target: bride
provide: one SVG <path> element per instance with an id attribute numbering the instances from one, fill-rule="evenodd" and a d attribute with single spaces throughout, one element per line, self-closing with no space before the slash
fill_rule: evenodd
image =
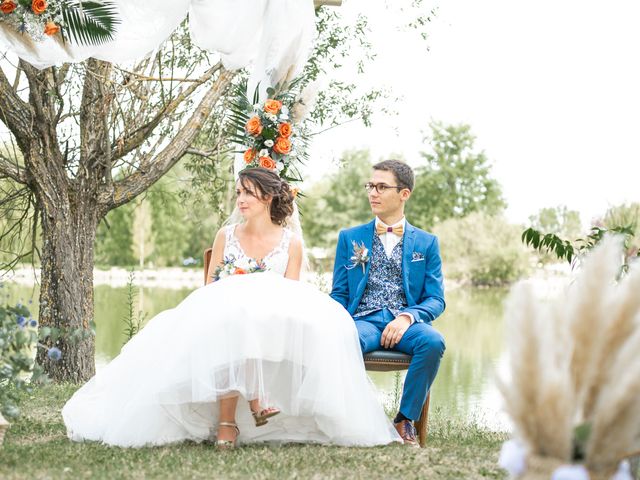
<path id="1" fill-rule="evenodd" d="M 293 195 L 288 184 L 272 171 L 260 167 L 242 170 L 237 183 L 237 208 L 244 222 L 220 229 L 214 241 L 209 284 L 195 291 L 174 308 L 160 313 L 123 347 L 120 354 L 74 394 L 61 411 L 70 440 L 92 440 L 125 447 L 166 444 L 185 440 L 204 441 L 216 436 L 216 444 L 223 449 L 254 442 L 310 442 L 341 445 L 374 446 L 401 440 L 380 405 L 376 391 L 366 375 L 354 321 L 342 306 L 310 285 L 298 281 L 303 257 L 301 239 L 284 226 L 293 211 Z"/>

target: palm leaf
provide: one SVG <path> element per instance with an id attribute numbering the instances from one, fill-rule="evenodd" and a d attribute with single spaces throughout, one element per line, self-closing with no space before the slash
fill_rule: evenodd
<path id="1" fill-rule="evenodd" d="M 62 3 L 62 11 L 65 27 L 62 31 L 65 41 L 70 41 L 80 45 L 98 45 L 113 40 L 116 26 L 120 23 L 117 13 L 117 7 L 112 1 L 108 0 L 99 1 L 97 0 L 73 0 Z"/>

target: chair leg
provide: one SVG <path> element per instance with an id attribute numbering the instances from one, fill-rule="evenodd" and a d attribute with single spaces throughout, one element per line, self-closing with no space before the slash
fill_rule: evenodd
<path id="1" fill-rule="evenodd" d="M 419 443 L 422 448 L 426 445 L 426 441 L 428 430 L 428 414 L 430 398 L 430 391 L 427 396 L 426 400 L 423 406 L 419 420 L 416 423 L 416 428 L 418 435 Z"/>

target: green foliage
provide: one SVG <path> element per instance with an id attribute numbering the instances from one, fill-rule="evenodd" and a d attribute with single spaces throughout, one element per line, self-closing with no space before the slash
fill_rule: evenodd
<path id="1" fill-rule="evenodd" d="M 565 206 L 550 207 L 540 209 L 538 213 L 529 217 L 531 223 L 531 227 L 536 230 L 552 233 L 567 238 L 575 238 L 579 236 L 582 230 L 579 212 L 575 210 L 570 210 Z"/>
<path id="2" fill-rule="evenodd" d="M 343 228 L 366 222 L 372 218 L 370 207 L 364 185 L 371 173 L 371 164 L 369 151 L 353 151 L 344 153 L 340 161 L 341 165 L 338 171 L 322 180 L 311 187 L 304 198 L 300 200 L 302 224 L 308 246 L 314 247 L 333 248 L 336 244 L 338 232 Z"/>
<path id="3" fill-rule="evenodd" d="M 67 28 L 62 29 L 63 38 L 67 41 L 73 41 L 80 45 L 98 45 L 104 43 L 113 39 L 116 26 L 121 22 L 117 16 L 117 8 L 116 4 L 108 0 L 97 1 L 87 0 L 67 0 L 61 4 L 64 23 Z"/>
<path id="4" fill-rule="evenodd" d="M 132 269 L 129 273 L 127 285 L 127 311 L 124 319 L 125 325 L 124 336 L 125 334 L 125 343 L 127 342 L 140 331 L 147 315 L 141 311 L 134 313 L 135 300 L 138 294 L 134 285 L 135 277 L 135 273 Z"/>
<path id="5" fill-rule="evenodd" d="M 36 350 L 38 343 L 37 321 L 31 318 L 29 310 L 23 305 L 19 304 L 15 306 L 0 306 L 0 413 L 8 419 L 16 418 L 20 413 L 17 403 L 20 391 L 31 391 L 32 385 L 46 379 L 40 366 L 35 363 Z"/>
<path id="6" fill-rule="evenodd" d="M 430 143 L 431 151 L 421 153 L 424 163 L 416 169 L 416 185 L 411 199 L 407 204 L 407 215 L 414 224 L 424 229 L 430 229 L 440 222 L 450 218 L 462 218 L 473 212 L 481 211 L 491 215 L 500 213 L 505 207 L 500 185 L 495 179 L 491 178 L 491 169 L 489 161 L 484 152 L 476 152 L 474 146 L 475 138 L 471 133 L 470 125 L 448 125 L 433 121 L 430 125 L 431 135 L 424 140 Z"/>
<path id="7" fill-rule="evenodd" d="M 135 264 L 135 258 L 131 247 L 133 231 L 133 223 L 135 204 L 129 203 L 115 210 L 110 211 L 97 229 L 96 238 L 95 263 L 101 265 L 126 266 Z"/>
<path id="8" fill-rule="evenodd" d="M 531 237 L 528 243 L 535 241 L 540 242 L 552 253 L 539 251 L 539 261 L 544 264 L 553 262 L 567 255 L 572 256 L 573 254 L 567 241 L 562 240 L 562 238 L 576 239 L 580 236 L 582 229 L 579 212 L 574 210 L 569 210 L 565 205 L 552 208 L 543 208 L 535 215 L 530 216 L 531 228 L 529 232 L 523 233 L 523 241 L 527 235 Z M 549 232 L 542 237 L 536 240 L 534 232 Z"/>
<path id="9" fill-rule="evenodd" d="M 434 227 L 434 232 L 439 236 L 445 278 L 478 286 L 497 286 L 511 283 L 523 277 L 528 271 L 528 255 L 519 241 L 519 227 L 508 224 L 501 216 L 491 216 L 483 212 L 475 212 L 463 218 L 451 218 Z"/>
<path id="10" fill-rule="evenodd" d="M 570 264 L 575 255 L 575 250 L 571 242 L 562 239 L 554 233 L 548 233 L 544 234 L 531 227 L 523 231 L 521 239 L 527 246 L 531 246 L 540 253 L 553 253 L 559 260 L 567 260 Z"/>
<path id="11" fill-rule="evenodd" d="M 544 224 L 540 222 L 522 232 L 522 241 L 540 253 L 554 255 L 557 259 L 566 261 L 573 265 L 600 242 L 608 234 L 616 234 L 624 236 L 624 256 L 621 266 L 621 276 L 628 271 L 630 261 L 635 257 L 640 256 L 640 250 L 635 233 L 637 230 L 640 219 L 640 204 L 632 203 L 611 207 L 605 214 L 603 220 L 597 221 L 595 225 L 591 227 L 589 234 L 571 241 L 562 238 L 554 232 L 546 233 L 542 232 L 543 227 L 553 227 L 551 223 Z"/>
<path id="12" fill-rule="evenodd" d="M 522 233 L 521 240 L 527 245 L 542 253 L 551 253 L 561 260 L 565 260 L 572 264 L 601 242 L 605 235 L 610 234 L 618 234 L 624 236 L 624 244 L 625 256 L 621 268 L 621 274 L 625 274 L 629 267 L 629 263 L 632 258 L 640 255 L 637 247 L 631 246 L 635 236 L 634 228 L 630 226 L 616 226 L 608 229 L 594 226 L 588 235 L 573 242 L 562 239 L 556 235 L 549 233 L 545 234 L 532 228 L 527 229 Z"/>
<path id="13" fill-rule="evenodd" d="M 630 203 L 628 204 L 623 204 L 611 207 L 606 212 L 603 219 L 599 222 L 596 222 L 596 225 L 609 229 L 621 225 L 627 226 L 634 231 L 637 231 L 640 220 L 640 203 Z"/>
<path id="14" fill-rule="evenodd" d="M 191 257 L 200 259 L 205 248 L 211 245 L 214 236 L 222 221 L 230 212 L 228 199 L 223 197 L 231 193 L 226 187 L 228 180 L 220 180 L 222 187 L 218 190 L 211 188 L 205 190 L 204 184 L 213 184 L 200 174 L 215 167 L 211 164 L 207 165 L 203 163 L 194 168 L 204 168 L 201 172 L 194 174 L 186 168 L 179 165 L 153 185 L 139 201 L 130 203 L 110 212 L 97 231 L 95 260 L 98 265 L 131 267 L 139 264 L 139 241 L 145 241 L 143 264 L 150 264 L 160 267 L 181 265 L 184 258 Z M 202 182 L 202 187 L 190 192 L 184 186 Z M 209 202 L 215 202 L 219 205 L 221 212 L 208 207 Z M 226 174 L 218 171 L 220 177 Z M 134 232 L 134 225 L 139 230 Z"/>

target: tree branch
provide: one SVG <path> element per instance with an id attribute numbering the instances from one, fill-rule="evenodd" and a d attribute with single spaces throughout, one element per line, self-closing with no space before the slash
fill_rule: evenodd
<path id="1" fill-rule="evenodd" d="M 223 69 L 212 86 L 207 92 L 190 118 L 168 145 L 152 159 L 144 159 L 138 171 L 119 181 L 114 183 L 111 188 L 103 190 L 99 202 L 108 210 L 115 208 L 127 203 L 145 191 L 175 165 L 184 155 L 196 139 L 202 125 L 207 119 L 215 105 L 231 82 L 236 74 Z"/>
<path id="2" fill-rule="evenodd" d="M 12 162 L 11 159 L 0 153 L 0 176 L 4 176 L 10 178 L 16 182 L 26 185 L 28 183 L 26 173 L 18 164 L 17 162 Z"/>
<path id="3" fill-rule="evenodd" d="M 28 143 L 28 139 L 32 136 L 32 128 L 34 116 L 31 106 L 19 97 L 8 80 L 4 71 L 0 67 L 0 119 L 9 129 L 13 134 L 21 147 L 26 147 Z"/>
<path id="4" fill-rule="evenodd" d="M 176 110 L 181 103 L 187 98 L 201 85 L 210 79 L 215 73 L 223 68 L 220 62 L 207 71 L 195 82 L 182 92 L 162 109 L 149 121 L 144 125 L 130 132 L 125 132 L 124 136 L 116 139 L 112 146 L 112 150 L 114 153 L 112 160 L 116 160 L 126 155 L 142 145 L 143 143 L 153 131 L 161 122 L 165 118 Z"/>

